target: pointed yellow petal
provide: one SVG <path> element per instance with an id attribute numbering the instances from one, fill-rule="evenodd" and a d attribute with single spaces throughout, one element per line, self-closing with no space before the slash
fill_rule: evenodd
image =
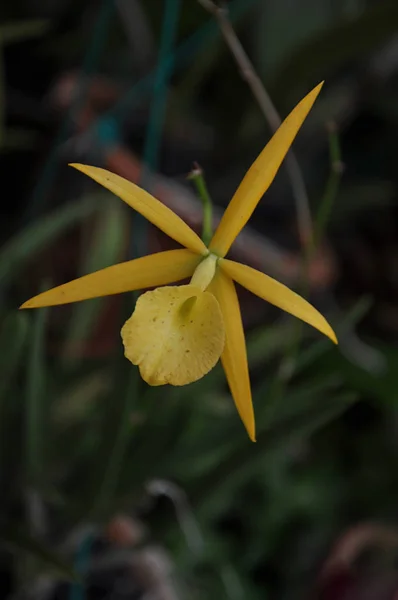
<path id="1" fill-rule="evenodd" d="M 224 320 L 225 334 L 225 346 L 221 358 L 223 366 L 236 407 L 251 440 L 255 442 L 255 424 L 248 367 L 245 339 L 238 298 L 233 281 L 219 270 L 212 282 L 209 289 L 216 297 L 220 305 Z"/>
<path id="2" fill-rule="evenodd" d="M 114 265 L 59 286 L 49 290 L 32 298 L 23 304 L 20 308 L 33 308 L 65 304 L 78 301 L 156 286 L 168 284 L 191 276 L 200 260 L 200 256 L 186 249 L 179 249 L 157 253 L 130 261 Z"/>
<path id="3" fill-rule="evenodd" d="M 84 173 L 116 195 L 142 215 L 169 236 L 187 248 L 202 255 L 207 254 L 207 248 L 203 242 L 199 237 L 184 221 L 165 205 L 150 194 L 133 183 L 113 173 L 101 168 L 80 164 L 69 165 Z"/>
<path id="4" fill-rule="evenodd" d="M 198 287 L 190 285 L 159 288 L 141 295 L 137 302 L 133 315 L 126 321 L 121 332 L 127 358 L 134 364 L 139 366 L 142 378 L 150 385 L 156 386 L 169 383 L 178 387 L 198 380 L 211 370 L 218 361 L 224 346 L 224 328 L 222 315 L 218 302 L 212 294 L 201 291 Z"/>
<path id="5" fill-rule="evenodd" d="M 283 160 L 302 124 L 310 110 L 323 84 L 322 82 L 315 88 L 298 104 L 284 121 L 247 172 L 229 204 L 213 237 L 209 246 L 210 250 L 220 256 L 224 257 L 237 236 L 249 219 L 262 196 L 271 184 Z"/>
<path id="6" fill-rule="evenodd" d="M 300 296 L 285 286 L 274 279 L 248 266 L 226 259 L 219 260 L 219 265 L 227 275 L 256 295 L 307 323 L 320 331 L 331 339 L 334 343 L 338 343 L 335 333 L 322 315 L 310 304 Z"/>

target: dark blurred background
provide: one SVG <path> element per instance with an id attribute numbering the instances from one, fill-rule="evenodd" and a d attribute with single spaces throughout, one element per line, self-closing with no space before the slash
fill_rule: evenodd
<path id="1" fill-rule="evenodd" d="M 336 330 L 341 344 L 336 348 L 313 331 L 240 289 L 258 431 L 258 443 L 250 443 L 238 418 L 219 365 L 203 380 L 184 388 L 148 388 L 123 356 L 119 332 L 136 299 L 130 294 L 26 313 L 16 307 L 40 290 L 137 255 L 172 247 L 172 242 L 134 214 L 121 201 L 66 165 L 72 161 L 102 166 L 144 186 L 200 232 L 202 207 L 187 176 L 196 160 L 202 167 L 215 205 L 225 207 L 248 167 L 271 136 L 271 127 L 240 72 L 214 18 L 195 0 L 14 0 L 0 5 L 0 169 L 1 179 L 0 262 L 0 596 L 19 600 L 228 599 L 398 600 L 398 2 L 377 0 L 230 0 L 229 19 L 282 119 L 321 79 L 325 86 L 293 145 L 309 198 L 316 243 L 305 260 L 292 182 L 283 166 L 231 254 L 269 273 L 311 299 Z"/>

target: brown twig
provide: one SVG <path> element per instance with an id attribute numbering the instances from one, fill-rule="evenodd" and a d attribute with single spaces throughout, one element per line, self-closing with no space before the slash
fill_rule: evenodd
<path id="1" fill-rule="evenodd" d="M 243 78 L 249 86 L 272 131 L 275 132 L 281 124 L 281 119 L 271 99 L 234 30 L 228 15 L 228 9 L 217 5 L 211 0 L 198 0 L 199 4 L 216 19 L 226 43 L 235 59 Z M 302 246 L 306 250 L 312 247 L 313 235 L 313 228 L 308 196 L 302 173 L 294 152 L 290 150 L 287 155 L 285 164 L 289 177 L 296 205 L 299 235 Z"/>

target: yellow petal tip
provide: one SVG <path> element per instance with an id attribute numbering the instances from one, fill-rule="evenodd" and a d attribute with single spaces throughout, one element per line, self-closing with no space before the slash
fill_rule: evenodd
<path id="1" fill-rule="evenodd" d="M 246 411 L 242 406 L 243 410 L 238 411 L 248 436 L 251 442 L 256 442 L 256 428 L 255 419 L 251 395 L 250 396 L 250 403 L 246 407 Z"/>
<path id="2" fill-rule="evenodd" d="M 68 167 L 69 166 L 75 169 L 96 180 L 95 178 L 95 174 L 99 172 L 106 172 L 106 170 L 99 167 L 84 164 L 80 163 L 68 163 Z M 103 182 L 97 182 L 102 185 L 103 185 Z"/>
<path id="3" fill-rule="evenodd" d="M 29 309 L 33 308 L 37 308 L 42 306 L 41 304 L 37 304 L 33 301 L 35 297 L 28 300 L 21 305 L 19 306 L 19 310 Z"/>
<path id="4" fill-rule="evenodd" d="M 295 315 L 317 329 L 327 337 L 335 344 L 338 345 L 338 340 L 336 335 L 332 328 L 326 320 L 317 310 L 314 315 L 317 317 L 316 322 L 312 319 L 306 319 L 301 315 Z"/>
<path id="5" fill-rule="evenodd" d="M 241 413 L 240 416 L 242 420 L 249 438 L 251 442 L 256 442 L 255 420 L 254 415 L 252 408 L 251 408 L 248 414 Z M 252 403 L 250 401 L 250 406 L 252 407 Z"/>
<path id="6" fill-rule="evenodd" d="M 325 82 L 324 80 L 323 80 L 310 91 L 307 96 L 314 96 L 315 94 L 315 98 L 318 95 L 322 88 Z"/>
<path id="7" fill-rule="evenodd" d="M 42 308 L 46 307 L 50 305 L 46 302 L 35 301 L 36 297 L 34 297 L 23 303 L 19 308 L 19 310 Z"/>
<path id="8" fill-rule="evenodd" d="M 321 327 L 317 327 L 319 331 L 328 337 L 334 344 L 338 345 L 338 340 L 336 335 L 334 331 L 326 319 L 321 315 L 322 319 Z"/>
<path id="9" fill-rule="evenodd" d="M 84 165 L 80 163 L 68 163 L 68 167 L 69 166 L 78 170 L 84 172 L 86 165 Z"/>
<path id="10" fill-rule="evenodd" d="M 338 343 L 339 343 L 336 335 L 332 329 L 330 327 L 329 337 L 334 344 L 338 345 Z"/>
<path id="11" fill-rule="evenodd" d="M 315 100 L 319 94 L 325 82 L 323 81 L 322 81 L 312 89 L 303 100 L 306 100 L 311 99 L 313 103 Z"/>
<path id="12" fill-rule="evenodd" d="M 254 430 L 253 432 L 248 432 L 249 437 L 251 441 L 255 443 L 257 441 L 256 438 Z"/>

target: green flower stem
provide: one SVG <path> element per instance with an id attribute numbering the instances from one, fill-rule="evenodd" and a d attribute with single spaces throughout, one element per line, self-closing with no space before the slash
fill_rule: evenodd
<path id="1" fill-rule="evenodd" d="M 203 211 L 202 239 L 206 246 L 208 246 L 213 235 L 213 204 L 207 188 L 201 167 L 195 162 L 194 168 L 188 176 L 188 179 L 192 180 L 202 203 Z"/>

